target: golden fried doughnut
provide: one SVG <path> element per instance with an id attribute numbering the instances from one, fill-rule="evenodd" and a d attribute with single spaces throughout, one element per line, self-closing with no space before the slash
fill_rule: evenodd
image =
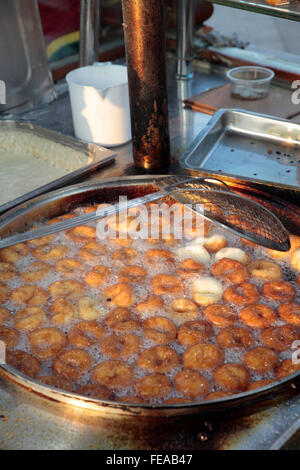
<path id="1" fill-rule="evenodd" d="M 132 333 L 127 333 L 129 334 L 119 336 L 115 334 L 110 335 L 103 340 L 101 344 L 101 349 L 103 353 L 108 356 L 112 359 L 126 359 L 130 357 L 139 353 L 141 348 L 141 341 L 140 337 Z"/>
<path id="2" fill-rule="evenodd" d="M 156 265 L 161 266 L 162 263 L 169 263 L 173 264 L 175 260 L 174 259 L 174 255 L 170 251 L 161 249 L 151 249 L 146 251 L 146 261 L 151 265 Z"/>
<path id="3" fill-rule="evenodd" d="M 216 384 L 224 390 L 234 392 L 240 392 L 246 390 L 248 387 L 250 378 L 248 372 L 245 367 L 239 364 L 233 363 L 227 363 L 217 368 L 213 373 L 214 380 Z M 218 397 L 215 396 L 214 398 L 223 398 L 219 395 Z M 208 397 L 205 398 L 208 399 Z"/>
<path id="4" fill-rule="evenodd" d="M 250 384 L 247 390 L 249 391 L 258 389 L 259 388 L 265 387 L 265 386 L 270 384 L 274 382 L 274 379 L 264 379 L 262 380 L 258 380 Z"/>
<path id="5" fill-rule="evenodd" d="M 55 374 L 60 375 L 68 379 L 73 380 L 77 380 L 88 370 L 89 370 L 93 362 L 92 356 L 87 352 L 81 349 L 72 349 L 63 352 L 55 359 L 52 365 L 52 368 Z"/>
<path id="6" fill-rule="evenodd" d="M 259 300 L 260 294 L 256 286 L 248 282 L 244 282 L 243 284 L 231 286 L 226 289 L 224 293 L 224 297 L 225 301 L 229 303 L 233 303 L 239 305 L 247 305 L 255 303 Z"/>
<path id="7" fill-rule="evenodd" d="M 52 304 L 50 307 L 51 319 L 51 323 L 58 325 L 66 325 L 70 324 L 75 317 L 75 311 L 74 307 L 69 301 L 64 299 L 65 298 L 57 298 Z"/>
<path id="8" fill-rule="evenodd" d="M 247 268 L 251 276 L 255 278 L 260 279 L 264 281 L 271 281 L 278 280 L 282 278 L 282 271 L 279 265 L 271 261 L 261 259 L 250 262 L 247 267 Z"/>
<path id="9" fill-rule="evenodd" d="M 270 255 L 272 257 L 278 259 L 276 258 L 283 259 L 287 259 L 296 249 L 300 248 L 300 237 L 296 235 L 291 234 L 289 237 L 290 239 L 291 248 L 290 249 L 288 252 L 283 252 L 269 249 L 268 252 Z"/>
<path id="10" fill-rule="evenodd" d="M 238 317 L 233 308 L 227 305 L 219 304 L 214 304 L 206 307 L 203 312 L 207 320 L 213 324 L 218 327 L 226 327 L 234 324 Z"/>
<path id="11" fill-rule="evenodd" d="M 204 276 L 194 280 L 192 286 L 192 298 L 198 305 L 205 306 L 209 305 L 214 304 L 221 300 L 223 295 L 223 288 L 221 282 L 213 277 Z"/>
<path id="12" fill-rule="evenodd" d="M 67 255 L 69 251 L 68 247 L 64 245 L 43 245 L 43 246 L 35 248 L 32 253 L 35 257 L 41 261 L 47 262 L 50 261 L 55 261 Z"/>
<path id="13" fill-rule="evenodd" d="M 181 281 L 176 277 L 172 275 L 164 274 L 156 274 L 152 279 L 152 286 L 154 294 L 158 295 L 177 294 L 181 293 L 183 290 L 183 286 Z"/>
<path id="14" fill-rule="evenodd" d="M 126 247 L 122 247 L 122 248 L 115 251 L 113 253 L 110 258 L 114 261 L 120 262 L 126 265 L 134 262 L 138 256 L 138 251 L 132 248 Z"/>
<path id="15" fill-rule="evenodd" d="M 177 374 L 174 379 L 175 386 L 178 391 L 187 397 L 195 399 L 204 395 L 208 393 L 210 389 L 210 384 L 208 380 L 202 375 L 198 371 L 192 370 L 186 370 L 184 369 Z"/>
<path id="16" fill-rule="evenodd" d="M 291 258 L 291 265 L 295 270 L 300 271 L 300 250 L 299 248 L 293 252 Z"/>
<path id="17" fill-rule="evenodd" d="M 84 294 L 84 288 L 83 284 L 75 280 L 65 280 L 61 281 L 57 281 L 49 285 L 49 290 L 50 294 L 53 299 L 60 297 L 73 300 L 73 299 L 77 299 Z"/>
<path id="18" fill-rule="evenodd" d="M 147 297 L 144 301 L 136 305 L 136 309 L 139 314 L 148 313 L 154 313 L 164 308 L 164 301 L 160 297 L 153 295 Z"/>
<path id="19" fill-rule="evenodd" d="M 102 362 L 96 366 L 93 370 L 93 379 L 96 383 L 115 389 L 121 389 L 129 387 L 132 384 L 134 376 L 133 368 L 129 365 L 122 361 L 114 360 L 110 360 L 108 361 Z"/>
<path id="20" fill-rule="evenodd" d="M 4 342 L 6 345 L 6 349 L 8 350 L 12 349 L 17 345 L 19 338 L 19 332 L 12 328 L 6 327 L 0 327 L 0 340 Z"/>
<path id="21" fill-rule="evenodd" d="M 288 282 L 281 280 L 277 281 L 271 281 L 264 284 L 263 288 L 263 292 L 265 296 L 274 300 L 281 302 L 289 302 L 294 299 L 294 298 L 296 294 L 295 289 Z"/>
<path id="22" fill-rule="evenodd" d="M 266 305 L 262 304 L 254 304 L 246 307 L 242 309 L 240 313 L 240 317 L 244 324 L 252 328 L 266 328 L 274 324 L 277 319 L 277 317 L 273 309 Z"/>
<path id="23" fill-rule="evenodd" d="M 66 235 L 76 242 L 84 242 L 88 239 L 95 239 L 96 237 L 96 228 L 92 226 L 86 225 L 82 225 L 74 227 L 66 232 Z"/>
<path id="24" fill-rule="evenodd" d="M 300 334 L 296 328 L 291 325 L 282 325 L 284 326 L 275 327 L 266 329 L 261 332 L 261 336 L 263 343 L 271 348 L 275 349 L 279 351 L 283 351 L 288 349 L 292 349 L 292 343 L 296 340 L 300 339 Z"/>
<path id="25" fill-rule="evenodd" d="M 286 303 L 279 305 L 278 310 L 278 312 L 281 318 L 287 322 L 292 324 L 298 327 L 300 327 L 300 305 L 296 303 Z"/>
<path id="26" fill-rule="evenodd" d="M 110 271 L 108 267 L 101 265 L 97 265 L 93 267 L 93 268 L 90 272 L 86 274 L 85 278 L 85 282 L 89 287 L 93 288 L 97 288 L 102 286 L 107 280 L 110 274 Z"/>
<path id="27" fill-rule="evenodd" d="M 63 258 L 56 262 L 55 268 L 57 272 L 58 273 L 64 276 L 70 277 L 79 273 L 83 271 L 83 267 L 82 263 L 77 260 L 73 258 Z"/>
<path id="28" fill-rule="evenodd" d="M 76 388 L 75 393 L 91 398 L 107 400 L 114 400 L 115 396 L 113 392 L 106 387 L 98 384 L 87 384 Z"/>
<path id="29" fill-rule="evenodd" d="M 178 343 L 182 345 L 190 346 L 198 343 L 202 343 L 211 338 L 213 334 L 213 330 L 211 326 L 208 322 L 200 320 L 194 321 L 189 321 L 180 326 L 178 332 Z"/>
<path id="30" fill-rule="evenodd" d="M 143 399 L 139 397 L 131 395 L 127 395 L 123 396 L 119 396 L 117 401 L 126 403 L 135 404 L 145 404 L 148 402 Z"/>
<path id="31" fill-rule="evenodd" d="M 0 308 L 0 325 L 1 325 L 7 322 L 10 318 L 10 311 L 5 308 L 1 307 Z"/>
<path id="32" fill-rule="evenodd" d="M 79 299 L 76 305 L 77 306 L 77 310 L 81 319 L 86 320 L 95 320 L 103 316 L 103 310 L 101 305 L 94 298 L 86 296 L 84 296 Z"/>
<path id="33" fill-rule="evenodd" d="M 1 262 L 0 263 L 0 277 L 2 281 L 5 281 L 11 279 L 17 275 L 17 272 L 13 265 L 11 263 Z"/>
<path id="34" fill-rule="evenodd" d="M 137 319 L 136 320 L 131 311 L 125 308 L 119 307 L 112 310 L 105 318 L 105 322 L 108 327 L 117 333 L 125 333 L 131 331 L 137 330 L 140 325 Z"/>
<path id="35" fill-rule="evenodd" d="M 42 305 L 46 303 L 48 299 L 48 295 L 46 290 L 42 288 L 35 285 L 23 285 L 13 290 L 10 297 L 11 301 L 15 303 L 20 305 L 22 304 L 26 304 L 30 306 L 37 306 Z"/>
<path id="36" fill-rule="evenodd" d="M 203 264 L 196 261 L 191 258 L 188 258 L 184 260 L 179 264 L 179 269 L 177 269 L 176 274 L 181 277 L 185 279 L 188 279 L 204 272 L 205 268 Z"/>
<path id="37" fill-rule="evenodd" d="M 49 386 L 59 389 L 67 391 L 73 391 L 74 386 L 73 385 L 71 381 L 62 376 L 54 375 L 44 375 L 46 376 L 41 376 L 37 377 L 37 380 L 42 383 Z"/>
<path id="38" fill-rule="evenodd" d="M 248 329 L 239 327 L 228 327 L 223 330 L 219 332 L 216 338 L 219 345 L 224 348 L 247 348 L 253 346 L 255 343 L 255 339 L 252 333 Z"/>
<path id="39" fill-rule="evenodd" d="M 12 263 L 12 264 L 16 262 L 23 257 L 27 256 L 30 252 L 30 250 L 28 246 L 24 243 L 21 243 L 10 247 L 4 248 L 0 251 L 0 259 L 5 262 L 8 263 Z"/>
<path id="40" fill-rule="evenodd" d="M 186 298 L 179 298 L 173 300 L 169 306 L 168 313 L 177 321 L 184 322 L 194 320 L 198 317 L 199 313 L 199 307 L 192 301 Z"/>
<path id="41" fill-rule="evenodd" d="M 161 345 L 153 347 L 144 350 L 140 355 L 137 360 L 137 366 L 142 369 L 161 373 L 166 372 L 175 368 L 179 365 L 180 361 L 178 356 L 174 349 L 169 346 L 165 345 Z"/>
<path id="42" fill-rule="evenodd" d="M 54 235 L 52 234 L 45 236 L 35 239 L 28 241 L 27 244 L 37 247 L 51 244 L 54 238 Z M 34 230 L 38 228 L 39 227 L 36 227 L 31 230 Z"/>
<path id="43" fill-rule="evenodd" d="M 82 259 L 87 262 L 94 262 L 97 258 L 97 257 L 105 255 L 108 253 L 108 248 L 103 245 L 102 245 L 98 242 L 94 241 L 90 241 L 84 245 L 84 247 L 79 250 L 78 255 Z"/>
<path id="44" fill-rule="evenodd" d="M 107 242 L 110 246 L 125 247 L 130 247 L 133 241 L 129 236 L 128 234 L 126 238 L 120 238 L 117 236 L 114 238 L 107 237 Z"/>
<path id="45" fill-rule="evenodd" d="M 136 382 L 134 387 L 137 394 L 143 398 L 144 400 L 159 399 L 165 398 L 171 392 L 172 386 L 171 382 L 165 375 L 157 373 L 147 375 L 143 377 Z"/>
<path id="46" fill-rule="evenodd" d="M 144 280 L 147 274 L 147 272 L 145 269 L 135 265 L 130 265 L 130 266 L 122 268 L 119 272 L 118 274 L 119 278 L 119 282 L 124 283 L 128 282 L 129 283 L 138 283 Z"/>
<path id="47" fill-rule="evenodd" d="M 263 373 L 271 371 L 277 365 L 278 361 L 278 353 L 271 349 L 266 347 L 259 346 L 252 349 L 244 354 L 242 360 L 245 366 L 252 370 L 256 372 Z"/>
<path id="48" fill-rule="evenodd" d="M 184 367 L 188 369 L 204 370 L 209 369 L 213 369 L 224 362 L 224 355 L 223 351 L 219 347 L 212 344 L 206 344 L 202 343 L 191 346 L 183 353 L 182 360 Z"/>
<path id="49" fill-rule="evenodd" d="M 67 339 L 64 333 L 60 330 L 56 328 L 48 327 L 50 328 L 42 328 L 35 330 L 28 335 L 28 339 L 30 344 L 31 351 L 37 358 L 41 360 L 45 360 L 53 358 L 57 356 L 65 347 L 67 343 Z"/>
<path id="50" fill-rule="evenodd" d="M 45 312 L 41 308 L 32 306 L 34 307 L 27 307 L 17 312 L 14 317 L 14 325 L 16 329 L 24 331 L 31 331 L 42 326 L 46 320 L 46 316 Z"/>
<path id="51" fill-rule="evenodd" d="M 75 214 L 68 213 L 56 217 L 49 220 L 48 220 L 46 224 L 49 225 L 55 224 L 75 217 Z"/>
<path id="52" fill-rule="evenodd" d="M 40 371 L 41 367 L 40 362 L 36 358 L 29 354 L 21 350 L 17 350 L 13 352 L 7 352 L 6 357 L 6 362 L 12 367 L 16 369 L 25 375 L 33 378 L 37 376 Z"/>
<path id="53" fill-rule="evenodd" d="M 144 337 L 153 341 L 158 344 L 166 344 L 176 339 L 176 334 L 177 332 L 175 324 L 169 319 L 165 317 L 161 316 L 153 316 L 148 318 L 144 321 L 142 325 Z"/>
<path id="54" fill-rule="evenodd" d="M 300 370 L 300 362 L 297 364 L 290 359 L 286 359 L 281 362 L 279 366 L 275 369 L 275 375 L 277 379 L 281 379 L 286 377 Z"/>
<path id="55" fill-rule="evenodd" d="M 43 262 L 34 262 L 23 270 L 21 274 L 22 279 L 27 282 L 36 282 L 41 280 L 45 278 L 51 270 L 51 266 Z"/>
<path id="56" fill-rule="evenodd" d="M 241 262 L 231 259 L 224 257 L 215 263 L 211 268 L 211 273 L 215 276 L 225 280 L 225 281 L 236 284 L 240 284 L 244 282 L 249 278 L 248 273 L 246 268 Z"/>
<path id="57" fill-rule="evenodd" d="M 135 292 L 131 286 L 126 283 L 120 283 L 109 286 L 103 292 L 103 296 L 106 300 L 111 306 L 120 307 L 124 307 L 126 308 L 131 306 L 135 301 L 136 295 L 135 297 Z"/>
<path id="58" fill-rule="evenodd" d="M 0 302 L 3 303 L 8 299 L 9 294 L 10 290 L 9 287 L 4 284 L 0 282 Z"/>
<path id="59" fill-rule="evenodd" d="M 83 321 L 78 323 L 71 328 L 69 332 L 68 337 L 70 343 L 77 348 L 85 348 L 93 346 L 95 344 L 99 343 L 101 339 L 105 336 L 106 332 L 105 328 L 98 322 L 94 321 Z"/>
<path id="60" fill-rule="evenodd" d="M 233 395 L 233 393 L 232 392 L 218 391 L 217 391 L 209 393 L 205 398 L 205 401 L 216 400 L 217 400 L 228 397 Z"/>
<path id="61" fill-rule="evenodd" d="M 173 397 L 163 401 L 164 404 L 174 404 L 193 403 L 194 400 L 186 398 L 180 397 Z"/>

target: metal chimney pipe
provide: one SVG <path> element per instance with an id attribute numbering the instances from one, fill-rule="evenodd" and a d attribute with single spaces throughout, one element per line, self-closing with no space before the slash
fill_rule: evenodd
<path id="1" fill-rule="evenodd" d="M 170 146 L 168 122 L 168 108 L 166 76 L 165 30 L 163 0 L 122 0 L 123 14 L 123 24 L 125 37 L 126 55 L 128 74 L 132 132 L 133 156 L 135 166 L 141 168 L 149 170 L 158 170 L 167 168 L 170 163 Z"/>
<path id="2" fill-rule="evenodd" d="M 80 19 L 80 34 L 79 57 L 79 63 L 80 67 L 84 66 L 91 65 L 98 60 L 99 54 L 99 43 L 100 21 L 100 0 L 81 0 Z"/>
<path id="3" fill-rule="evenodd" d="M 193 46 L 195 23 L 195 0 L 177 0 L 177 71 L 176 78 L 185 80 L 193 78 L 193 74 L 191 70 L 191 62 L 194 56 L 193 51 Z"/>

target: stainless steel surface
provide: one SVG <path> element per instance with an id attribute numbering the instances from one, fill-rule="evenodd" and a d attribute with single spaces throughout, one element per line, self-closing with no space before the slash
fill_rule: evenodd
<path id="1" fill-rule="evenodd" d="M 112 162 L 117 155 L 112 151 L 95 144 L 87 144 L 74 138 L 65 136 L 59 133 L 26 122 L 10 120 L 0 120 L 0 132 L 6 130 L 19 131 L 48 140 L 50 142 L 55 142 L 68 148 L 79 151 L 93 159 L 90 163 L 82 167 L 77 170 L 73 171 L 66 175 L 47 184 L 37 188 L 15 199 L 0 206 L 0 213 L 5 211 L 34 197 L 57 188 L 64 186 L 82 177 L 87 176 L 104 166 Z"/>
<path id="2" fill-rule="evenodd" d="M 99 52 L 100 23 L 100 0 L 81 0 L 80 17 L 80 33 L 79 56 L 79 63 L 80 67 L 91 65 L 98 60 Z"/>
<path id="3" fill-rule="evenodd" d="M 268 185 L 275 184 L 279 187 L 300 190 L 300 126 L 289 121 L 278 119 L 268 116 L 237 110 L 219 110 L 191 144 L 189 149 L 180 160 L 181 165 L 187 169 L 208 172 L 219 177 L 223 176 L 243 179 L 249 182 L 256 182 Z"/>
<path id="4" fill-rule="evenodd" d="M 191 69 L 191 63 L 194 57 L 193 50 L 193 44 L 195 24 L 195 0 L 177 0 L 177 68 L 176 79 L 187 80 L 193 78 L 193 73 Z"/>
<path id="5" fill-rule="evenodd" d="M 13 108 L 19 107 L 14 112 L 20 111 L 44 103 L 49 103 L 55 99 L 55 93 L 49 68 L 40 18 L 36 0 L 0 0 L 0 54 L 1 72 L 0 79 L 5 82 L 6 88 L 6 104 L 0 104 L 0 112 Z"/>

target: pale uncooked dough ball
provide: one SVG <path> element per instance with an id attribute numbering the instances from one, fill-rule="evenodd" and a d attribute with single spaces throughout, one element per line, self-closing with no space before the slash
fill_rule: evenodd
<path id="1" fill-rule="evenodd" d="M 176 253 L 180 259 L 185 259 L 189 258 L 193 259 L 193 260 L 204 264 L 208 264 L 210 261 L 210 255 L 208 251 L 200 244 L 196 244 L 192 243 L 194 244 L 189 244 L 183 247 L 177 248 Z"/>
<path id="2" fill-rule="evenodd" d="M 192 285 L 192 297 L 195 302 L 199 305 L 204 306 L 213 304 L 219 302 L 222 298 L 223 294 L 223 290 L 222 283 L 218 280 L 212 277 L 204 276 L 199 278 L 195 279 Z"/>
<path id="3" fill-rule="evenodd" d="M 240 262 L 244 264 L 246 264 L 250 261 L 250 257 L 249 256 L 246 252 L 239 248 L 229 247 L 225 247 L 218 251 L 215 255 L 216 260 L 219 260 L 223 258 L 227 258 L 235 260 Z"/>

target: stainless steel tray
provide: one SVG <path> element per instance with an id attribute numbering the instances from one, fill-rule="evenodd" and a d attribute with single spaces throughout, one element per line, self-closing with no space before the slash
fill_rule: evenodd
<path id="1" fill-rule="evenodd" d="M 262 183 L 266 185 L 275 185 L 287 189 L 300 190 L 300 126 L 289 121 L 275 118 L 265 115 L 234 109 L 229 110 L 218 110 L 206 126 L 198 135 L 180 161 L 181 166 L 193 171 L 198 171 L 202 173 L 241 179 L 255 183 Z"/>
<path id="2" fill-rule="evenodd" d="M 88 164 L 85 164 L 59 178 L 55 179 L 24 194 L 12 200 L 0 205 L 0 213 L 4 212 L 36 196 L 61 187 L 76 181 L 82 177 L 86 176 L 106 165 L 114 160 L 116 156 L 115 152 L 92 143 L 85 143 L 74 138 L 62 135 L 62 134 L 34 125 L 29 122 L 6 120 L 0 121 L 0 135 L 2 131 L 19 131 L 44 139 L 50 143 L 56 143 L 62 146 L 80 153 L 86 156 L 89 160 Z M 15 184 L 12 180 L 10 184 Z"/>

